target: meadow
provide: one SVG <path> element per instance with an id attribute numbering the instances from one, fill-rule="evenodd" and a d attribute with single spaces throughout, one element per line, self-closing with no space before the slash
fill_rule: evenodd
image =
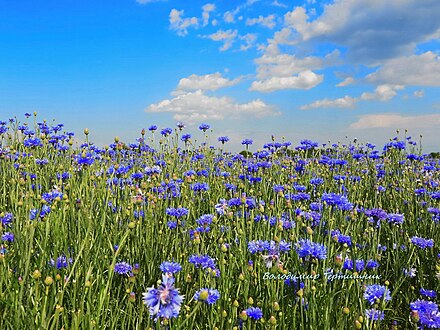
<path id="1" fill-rule="evenodd" d="M 85 143 L 77 146 L 73 141 L 78 137 L 60 124 L 39 121 L 36 114 L 26 114 L 22 118 L 5 119 L 0 126 L 0 329 L 368 329 L 440 329 L 439 293 L 440 288 L 440 161 L 423 153 L 419 141 L 400 133 L 380 146 L 355 141 L 345 144 L 320 144 L 309 139 L 293 143 L 275 136 L 263 146 L 254 145 L 251 137 L 242 141 L 243 153 L 228 153 L 228 136 L 218 137 L 207 123 L 195 128 L 203 138 L 196 142 L 188 128 L 180 124 L 173 128 L 146 127 L 134 143 L 124 143 L 117 138 L 105 147 L 95 147 L 86 128 L 80 137 Z"/>

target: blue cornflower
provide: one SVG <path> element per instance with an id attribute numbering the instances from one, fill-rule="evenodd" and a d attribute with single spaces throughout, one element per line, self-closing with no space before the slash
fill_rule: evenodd
<path id="1" fill-rule="evenodd" d="M 213 220 L 213 215 L 207 214 L 202 216 L 196 220 L 196 223 L 201 226 L 206 226 L 204 227 L 211 225 L 211 224 Z"/>
<path id="2" fill-rule="evenodd" d="M 132 266 L 126 262 L 119 262 L 115 264 L 114 268 L 114 272 L 119 274 L 122 275 L 128 275 L 132 270 Z"/>
<path id="3" fill-rule="evenodd" d="M 306 260 L 311 257 L 319 260 L 323 260 L 326 259 L 327 255 L 326 256 L 327 251 L 325 245 L 322 245 L 318 243 L 311 242 L 311 241 L 307 239 L 308 240 L 301 239 L 297 244 L 297 248 L 296 250 L 300 258 L 305 258 Z"/>
<path id="4" fill-rule="evenodd" d="M 248 317 L 252 319 L 257 320 L 261 319 L 263 317 L 263 313 L 261 309 L 258 307 L 250 307 L 245 310 Z"/>
<path id="5" fill-rule="evenodd" d="M 227 136 L 220 136 L 219 138 L 218 136 L 218 141 L 222 143 L 223 144 L 229 141 L 229 137 Z"/>
<path id="6" fill-rule="evenodd" d="M 197 182 L 191 185 L 191 189 L 195 192 L 202 191 L 208 191 L 209 189 L 209 185 L 206 183 L 201 183 Z"/>
<path id="7" fill-rule="evenodd" d="M 153 132 L 156 130 L 157 130 L 157 126 L 156 125 L 152 125 L 147 129 Z"/>
<path id="8" fill-rule="evenodd" d="M 375 303 L 377 299 L 384 299 L 382 300 L 387 301 L 391 300 L 390 290 L 386 288 L 387 287 L 380 285 L 374 284 L 372 285 L 368 285 L 364 293 L 364 297 L 371 305 Z"/>
<path id="9" fill-rule="evenodd" d="M 210 125 L 208 124 L 202 123 L 199 127 L 199 129 L 205 132 L 210 128 Z"/>
<path id="10" fill-rule="evenodd" d="M 194 298 L 195 300 L 202 301 L 210 305 L 214 304 L 220 297 L 220 295 L 219 291 L 215 289 L 203 288 L 201 289 L 195 293 Z"/>
<path id="11" fill-rule="evenodd" d="M 253 144 L 253 140 L 251 139 L 245 139 L 243 140 L 242 140 L 241 144 L 244 145 L 248 146 L 249 145 Z"/>
<path id="12" fill-rule="evenodd" d="M 188 142 L 191 138 L 191 134 L 184 134 L 183 136 L 182 134 L 181 140 L 184 142 Z"/>
<path id="13" fill-rule="evenodd" d="M 440 328 L 440 314 L 438 305 L 434 302 L 422 300 L 419 299 L 410 303 L 411 310 L 417 312 L 419 319 L 420 324 L 429 328 Z"/>
<path id="14" fill-rule="evenodd" d="M 13 218 L 13 214 L 11 213 L 6 213 L 0 220 L 1 224 L 6 227 L 6 226 L 10 225 L 11 221 L 12 223 Z"/>
<path id="15" fill-rule="evenodd" d="M 179 272 L 182 270 L 182 266 L 178 263 L 177 262 L 173 262 L 165 261 L 160 266 L 160 270 L 164 273 L 171 274 L 169 273 L 174 274 Z"/>
<path id="16" fill-rule="evenodd" d="M 30 220 L 34 220 L 36 217 L 38 213 L 38 210 L 36 209 L 31 209 L 30 211 L 29 218 Z"/>
<path id="17" fill-rule="evenodd" d="M 170 128 L 165 128 L 161 130 L 161 135 L 165 136 L 165 137 L 171 134 L 172 133 L 172 129 Z"/>
<path id="18" fill-rule="evenodd" d="M 70 258 L 68 260 L 65 255 L 61 255 L 63 256 L 58 257 L 55 263 L 51 258 L 51 262 L 52 266 L 56 266 L 57 269 L 67 268 L 69 264 L 70 264 L 74 261 Z"/>
<path id="19" fill-rule="evenodd" d="M 187 215 L 189 212 L 190 211 L 186 208 L 167 208 L 166 213 L 167 215 L 177 217 L 175 218 L 180 218 Z"/>
<path id="20" fill-rule="evenodd" d="M 160 317 L 169 319 L 178 317 L 180 311 L 181 305 L 184 299 L 184 295 L 180 295 L 179 290 L 174 287 L 175 278 L 164 275 L 162 277 L 162 284 L 156 289 L 153 287 L 147 289 L 147 293 L 143 293 L 143 298 L 144 302 L 149 308 L 149 312 L 152 319 L 155 315 L 155 321 Z"/>
<path id="21" fill-rule="evenodd" d="M 354 208 L 353 204 L 349 202 L 348 198 L 346 196 L 333 193 L 324 193 L 322 196 L 322 201 L 328 203 L 326 204 L 332 206 L 336 206 L 341 210 L 350 210 Z"/>
<path id="22" fill-rule="evenodd" d="M 2 236 L 2 238 L 1 236 L 2 241 L 10 242 L 14 242 L 14 234 L 11 232 L 5 232 Z"/>
<path id="23" fill-rule="evenodd" d="M 411 242 L 412 244 L 417 246 L 422 249 L 431 248 L 433 247 L 434 243 L 433 239 L 426 239 L 415 236 L 411 238 Z"/>
<path id="24" fill-rule="evenodd" d="M 216 261 L 207 255 L 191 255 L 188 260 L 196 267 L 198 268 L 200 267 L 204 269 L 211 268 L 211 269 L 215 269 L 216 267 Z"/>
<path id="25" fill-rule="evenodd" d="M 437 294 L 436 291 L 432 290 L 428 290 L 428 289 L 421 288 L 419 292 L 420 292 L 420 294 L 426 297 L 431 298 L 436 298 Z"/>
<path id="26" fill-rule="evenodd" d="M 379 310 L 373 309 L 366 309 L 365 312 L 365 316 L 369 319 L 375 321 L 379 320 L 383 320 L 384 318 L 384 312 Z"/>
<path id="27" fill-rule="evenodd" d="M 404 221 L 404 215 L 402 214 L 388 214 L 388 222 L 392 224 L 401 225 Z"/>

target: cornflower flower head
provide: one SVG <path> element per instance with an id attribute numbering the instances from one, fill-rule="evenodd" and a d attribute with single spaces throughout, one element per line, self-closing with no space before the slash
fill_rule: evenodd
<path id="1" fill-rule="evenodd" d="M 199 127 L 199 129 L 203 131 L 204 132 L 206 132 L 210 127 L 210 125 L 208 124 L 202 123 Z"/>
<path id="2" fill-rule="evenodd" d="M 314 258 L 319 260 L 323 260 L 326 259 L 327 255 L 327 250 L 325 246 L 321 244 L 312 242 L 309 240 L 302 239 L 297 243 L 297 247 L 296 250 L 300 258 L 303 258 L 307 260 L 310 258 Z"/>
<path id="3" fill-rule="evenodd" d="M 434 242 L 433 239 L 426 239 L 415 236 L 411 238 L 411 243 L 416 246 L 422 249 L 431 248 L 434 246 Z"/>
<path id="4" fill-rule="evenodd" d="M 387 301 L 391 300 L 390 290 L 386 288 L 387 287 L 380 285 L 374 284 L 372 285 L 368 285 L 365 290 L 364 294 L 364 298 L 372 305 L 377 301 L 375 300 L 379 300 L 384 299 L 382 300 Z"/>
<path id="5" fill-rule="evenodd" d="M 132 271 L 132 267 L 129 263 L 125 262 L 119 262 L 115 264 L 114 268 L 114 272 L 121 275 L 127 275 Z"/>
<path id="6" fill-rule="evenodd" d="M 410 307 L 412 311 L 417 313 L 419 320 L 420 324 L 428 328 L 440 328 L 440 313 L 438 305 L 433 302 L 419 299 L 410 303 Z"/>
<path id="7" fill-rule="evenodd" d="M 366 309 L 365 312 L 365 316 L 369 319 L 375 321 L 379 320 L 383 320 L 384 318 L 384 312 L 373 308 L 374 309 Z"/>
<path id="8" fill-rule="evenodd" d="M 210 288 L 203 288 L 201 289 L 195 293 L 194 298 L 195 300 L 202 301 L 210 305 L 214 304 L 220 297 L 220 294 L 218 290 Z"/>
<path id="9" fill-rule="evenodd" d="M 261 309 L 258 307 L 250 307 L 245 310 L 247 316 L 252 319 L 256 321 L 262 318 L 263 317 L 263 313 Z"/>
<path id="10" fill-rule="evenodd" d="M 182 266 L 179 263 L 175 262 L 165 261 L 160 265 L 160 269 L 163 273 L 170 274 L 174 274 L 179 272 L 182 270 Z"/>
<path id="11" fill-rule="evenodd" d="M 147 289 L 147 293 L 143 293 L 143 301 L 149 308 L 150 317 L 155 319 L 156 322 L 158 318 L 164 318 L 168 319 L 173 318 L 177 318 L 181 309 L 181 305 L 185 297 L 179 293 L 179 289 L 174 288 L 174 277 L 170 277 L 164 274 L 162 277 L 162 282 L 157 289 L 153 287 Z"/>

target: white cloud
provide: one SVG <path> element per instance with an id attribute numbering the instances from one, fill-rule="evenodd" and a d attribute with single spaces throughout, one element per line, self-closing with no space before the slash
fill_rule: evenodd
<path id="1" fill-rule="evenodd" d="M 344 96 L 344 97 L 336 99 L 331 100 L 326 98 L 321 100 L 318 100 L 310 104 L 306 105 L 300 107 L 301 110 L 307 110 L 315 108 L 354 108 L 358 100 L 359 99 L 348 96 Z"/>
<path id="2" fill-rule="evenodd" d="M 221 73 L 217 72 L 216 73 L 204 75 L 199 75 L 193 74 L 188 77 L 180 79 L 180 80 L 176 89 L 173 93 L 173 95 L 179 95 L 184 94 L 189 91 L 201 90 L 206 91 L 214 91 L 223 88 L 235 85 L 240 82 L 241 78 L 237 78 L 232 80 L 223 77 Z"/>
<path id="3" fill-rule="evenodd" d="M 398 114 L 373 114 L 371 115 L 365 115 L 360 117 L 359 120 L 351 124 L 348 128 L 356 130 L 375 128 L 399 128 L 403 129 L 410 128 L 423 128 L 436 126 L 440 126 L 440 114 L 417 115 L 415 116 L 406 116 Z"/>
<path id="4" fill-rule="evenodd" d="M 429 51 L 419 55 L 413 55 L 405 57 L 400 57 L 386 61 L 384 65 L 375 72 L 367 76 L 366 80 L 371 83 L 394 84 L 417 86 L 429 86 L 440 87 L 440 58 L 434 52 Z"/>
<path id="5" fill-rule="evenodd" d="M 264 54 L 264 55 L 254 61 L 257 65 L 257 76 L 259 79 L 263 79 L 275 77 L 288 77 L 303 71 L 320 69 L 323 65 L 323 58 L 312 56 L 301 58 L 299 58 L 294 55 L 283 54 L 271 55 Z"/>
<path id="6" fill-rule="evenodd" d="M 337 0 L 330 4 L 325 5 L 323 13 L 316 19 L 311 21 L 304 7 L 298 7 L 285 15 L 285 24 L 298 32 L 297 42 L 304 41 L 321 41 L 347 47 L 347 54 L 353 62 L 368 64 L 376 64 L 383 60 L 411 54 L 417 44 L 438 38 L 440 34 L 440 0 L 386 0 Z"/>
<path id="7" fill-rule="evenodd" d="M 238 34 L 237 30 L 228 29 L 230 30 L 219 30 L 216 32 L 210 35 L 209 35 L 203 37 L 210 39 L 214 41 L 222 41 L 224 45 L 219 48 L 220 51 L 225 51 L 231 48 L 232 45 L 234 41 Z"/>
<path id="8" fill-rule="evenodd" d="M 404 87 L 400 85 L 380 85 L 372 92 L 366 92 L 362 93 L 360 97 L 352 97 L 347 95 L 341 98 L 334 99 L 330 99 L 326 98 L 322 100 L 318 100 L 310 104 L 305 105 L 300 107 L 300 109 L 305 110 L 316 108 L 354 108 L 359 101 L 368 101 L 375 100 L 384 102 L 388 101 L 396 96 L 398 90 L 402 90 Z"/>
<path id="9" fill-rule="evenodd" d="M 186 36 L 188 33 L 187 29 L 191 26 L 193 26 L 197 27 L 199 23 L 198 18 L 194 17 L 188 18 L 183 18 L 184 11 L 180 10 L 172 9 L 169 15 L 169 17 L 170 29 L 175 30 L 178 35 L 181 36 Z"/>
<path id="10" fill-rule="evenodd" d="M 256 34 L 249 33 L 243 36 L 239 36 L 239 39 L 245 42 L 244 43 L 240 46 L 240 50 L 245 51 L 254 46 L 257 36 Z"/>
<path id="11" fill-rule="evenodd" d="M 272 106 L 259 99 L 253 100 L 247 103 L 237 103 L 232 98 L 226 97 L 219 97 L 206 95 L 201 89 L 196 91 L 179 95 L 171 99 L 167 99 L 155 104 L 151 104 L 145 111 L 155 113 L 174 113 L 173 119 L 190 124 L 207 120 L 222 120 L 226 118 L 238 118 L 244 116 L 254 116 L 258 118 L 280 114 Z"/>
<path id="12" fill-rule="evenodd" d="M 234 23 L 235 21 L 234 13 L 230 11 L 226 11 L 228 12 L 225 12 L 223 16 L 223 20 L 227 23 Z"/>
<path id="13" fill-rule="evenodd" d="M 246 21 L 246 25 L 251 26 L 258 24 L 267 27 L 271 29 L 275 27 L 276 23 L 275 22 L 275 15 L 272 14 L 265 17 L 261 15 L 257 18 L 248 18 Z"/>
<path id="14" fill-rule="evenodd" d="M 276 0 L 271 3 L 273 6 L 284 8 L 288 8 L 288 6 L 284 4 L 279 2 L 279 1 Z"/>
<path id="15" fill-rule="evenodd" d="M 362 93 L 361 97 L 359 98 L 362 100 L 371 100 L 388 101 L 396 96 L 398 90 L 402 90 L 405 86 L 397 85 L 388 85 L 384 84 L 386 85 L 378 85 L 373 93 L 366 92 Z"/>
<path id="16" fill-rule="evenodd" d="M 421 90 L 414 91 L 414 93 L 413 93 L 415 97 L 420 98 L 424 97 L 425 93 L 423 89 Z"/>
<path id="17" fill-rule="evenodd" d="M 202 14 L 203 26 L 204 26 L 208 25 L 210 16 L 210 13 L 214 11 L 216 8 L 217 7 L 213 4 L 209 3 L 207 4 L 205 4 L 202 8 Z"/>
<path id="18" fill-rule="evenodd" d="M 264 80 L 259 80 L 253 82 L 250 88 L 251 91 L 268 92 L 272 92 L 277 90 L 290 89 L 300 89 L 307 90 L 312 88 L 320 84 L 323 80 L 323 75 L 319 75 L 309 70 L 298 73 L 298 75 L 287 77 L 274 77 Z"/>
<path id="19" fill-rule="evenodd" d="M 346 78 L 341 82 L 336 85 L 336 87 L 343 87 L 351 84 L 355 81 L 353 77 L 348 77 Z"/>

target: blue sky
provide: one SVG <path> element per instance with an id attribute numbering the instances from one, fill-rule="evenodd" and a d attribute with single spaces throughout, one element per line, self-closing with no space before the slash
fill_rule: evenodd
<path id="1" fill-rule="evenodd" d="M 400 130 L 408 129 L 411 136 L 416 137 L 422 134 L 425 151 L 440 150 L 440 41 L 440 0 L 374 0 L 298 1 L 276 0 L 210 1 L 149 1 L 145 0 L 93 1 L 0 1 L 0 118 L 21 117 L 24 113 L 37 111 L 40 119 L 55 120 L 81 135 L 83 128 L 88 127 L 95 142 L 102 145 L 111 143 L 114 136 L 120 136 L 125 142 L 133 142 L 142 128 L 155 124 L 160 128 L 173 127 L 179 121 L 185 123 L 196 139 L 197 124 L 209 123 L 214 130 L 212 142 L 221 134 L 231 137 L 231 147 L 238 149 L 243 138 L 254 138 L 254 150 L 269 141 L 272 134 L 279 140 L 283 137 L 295 143 L 304 138 L 309 138 L 322 142 L 346 142 L 355 137 L 362 141 L 383 144 Z"/>

